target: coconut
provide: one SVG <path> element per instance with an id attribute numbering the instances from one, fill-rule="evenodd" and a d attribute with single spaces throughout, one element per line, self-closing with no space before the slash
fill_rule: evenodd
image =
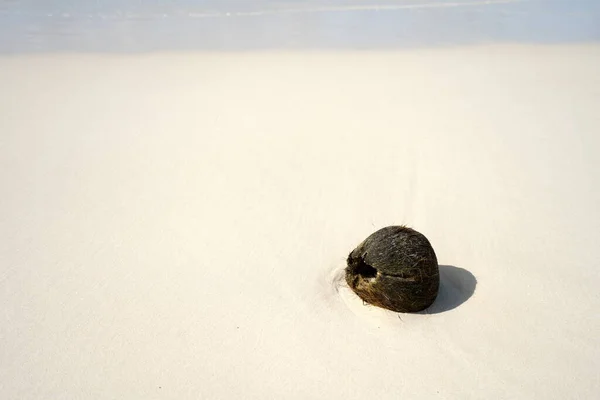
<path id="1" fill-rule="evenodd" d="M 430 306 L 435 300 L 438 293 L 440 281 L 438 264 L 435 252 L 427 238 L 422 234 L 410 228 L 403 226 L 390 226 L 376 231 L 368 237 L 349 254 L 345 271 L 346 281 L 352 290 L 365 302 L 376 306 L 398 312 L 415 312 L 423 310 Z"/>

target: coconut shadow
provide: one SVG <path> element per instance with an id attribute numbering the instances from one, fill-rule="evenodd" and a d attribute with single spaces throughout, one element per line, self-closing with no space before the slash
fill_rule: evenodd
<path id="1" fill-rule="evenodd" d="M 463 268 L 447 265 L 439 265 L 440 279 L 440 286 L 437 298 L 429 308 L 418 313 L 429 314 L 436 314 L 452 310 L 464 303 L 474 294 L 477 284 L 477 280 L 473 274 Z"/>

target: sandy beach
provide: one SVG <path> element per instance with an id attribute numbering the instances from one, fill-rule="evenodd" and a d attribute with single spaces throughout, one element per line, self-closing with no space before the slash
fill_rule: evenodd
<path id="1" fill-rule="evenodd" d="M 600 224 L 600 163 L 599 159 L 600 45 L 499 45 L 438 49 L 350 52 L 172 52 L 131 55 L 87 54 L 37 54 L 0 57 L 0 180 L 3 190 L 0 199 L 0 397 L 4 399 L 521 399 L 593 399 L 600 394 L 598 231 Z M 426 313 L 400 315 L 365 305 L 338 280 L 349 252 L 376 228 L 405 223 L 428 236 L 441 264 L 442 288 L 436 303 Z"/>

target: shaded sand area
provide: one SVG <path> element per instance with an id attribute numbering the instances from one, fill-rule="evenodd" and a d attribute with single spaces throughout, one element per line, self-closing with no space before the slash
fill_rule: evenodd
<path id="1" fill-rule="evenodd" d="M 0 354 L 0 398 L 7 399 L 484 399 L 591 399 L 600 396 L 598 228 L 600 224 L 600 113 L 600 45 L 548 46 L 490 46 L 387 52 L 162 53 L 141 55 L 25 55 L 0 57 Z M 428 236 L 441 263 L 442 290 L 429 312 L 400 315 L 363 305 L 338 279 L 347 255 L 361 240 L 380 227 L 404 222 Z"/>

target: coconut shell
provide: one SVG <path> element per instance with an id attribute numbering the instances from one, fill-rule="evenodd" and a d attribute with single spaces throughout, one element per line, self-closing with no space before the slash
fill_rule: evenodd
<path id="1" fill-rule="evenodd" d="M 398 312 L 415 312 L 423 310 L 430 306 L 435 300 L 438 293 L 440 281 L 438 263 L 434 250 L 426 237 L 413 229 L 403 226 L 390 226 L 377 231 L 364 240 L 348 257 L 345 272 L 346 281 L 350 287 L 363 301 L 376 306 Z"/>

